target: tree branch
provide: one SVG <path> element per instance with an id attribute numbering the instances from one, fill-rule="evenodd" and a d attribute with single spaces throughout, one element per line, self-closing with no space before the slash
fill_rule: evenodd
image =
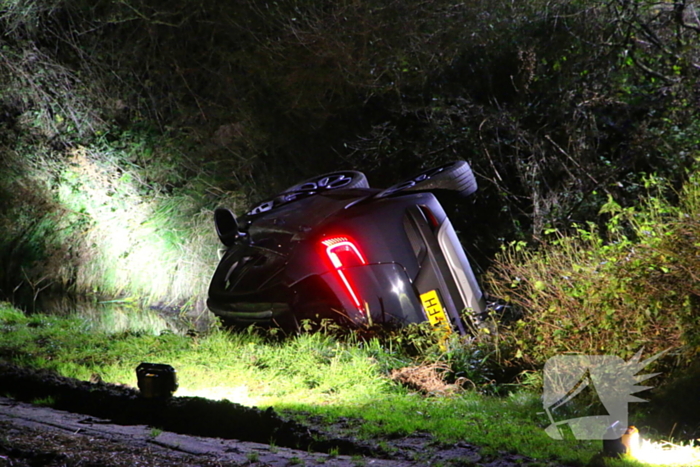
<path id="1" fill-rule="evenodd" d="M 695 18 L 697 24 L 690 24 L 685 21 L 685 13 L 688 6 L 687 4 L 687 0 L 683 0 L 674 4 L 674 19 L 677 24 L 686 29 L 689 29 L 696 32 L 696 33 L 700 34 L 700 21 L 694 8 L 692 12 Z"/>

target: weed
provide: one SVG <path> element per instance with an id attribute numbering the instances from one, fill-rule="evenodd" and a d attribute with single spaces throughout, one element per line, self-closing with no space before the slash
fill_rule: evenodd
<path id="1" fill-rule="evenodd" d="M 151 428 L 150 433 L 149 431 L 149 436 L 153 439 L 157 438 L 161 433 L 162 435 L 163 430 L 158 428 Z"/>
<path id="2" fill-rule="evenodd" d="M 252 451 L 246 454 L 246 458 L 251 462 L 258 462 L 260 457 L 258 452 L 256 451 Z"/>
<path id="3" fill-rule="evenodd" d="M 52 396 L 45 396 L 47 397 L 37 398 L 33 400 L 32 399 L 32 404 L 40 406 L 51 407 L 55 405 L 56 403 L 56 399 Z"/>

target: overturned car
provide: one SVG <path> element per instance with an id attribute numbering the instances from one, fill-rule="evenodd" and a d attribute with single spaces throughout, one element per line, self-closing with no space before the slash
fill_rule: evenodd
<path id="1" fill-rule="evenodd" d="M 361 327 L 377 324 L 398 326 L 428 321 L 436 328 L 465 335 L 485 311 L 485 301 L 468 260 L 449 219 L 434 192 L 448 190 L 467 197 L 476 191 L 477 183 L 466 161 L 458 161 L 425 171 L 410 179 L 386 189 L 370 188 L 364 173 L 349 170 L 321 175 L 302 182 L 253 207 L 238 220 L 229 209 L 220 208 L 215 211 L 215 229 L 225 249 L 210 284 L 207 305 L 226 324 L 239 325 L 260 324 L 294 328 L 303 320 L 331 319 L 341 324 Z"/>

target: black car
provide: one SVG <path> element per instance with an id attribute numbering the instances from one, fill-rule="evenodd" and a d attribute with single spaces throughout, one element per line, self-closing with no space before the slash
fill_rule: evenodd
<path id="1" fill-rule="evenodd" d="M 344 171 L 321 175 L 300 183 L 255 206 L 238 220 L 229 209 L 220 208 L 215 211 L 216 231 L 225 249 L 209 286 L 208 308 L 225 323 L 234 325 L 271 324 L 294 328 L 301 320 L 329 318 L 342 324 L 361 327 L 375 324 L 402 325 L 427 321 L 439 328 L 464 334 L 485 310 L 484 298 L 453 227 L 435 193 L 447 190 L 467 197 L 475 192 L 478 186 L 467 162 L 457 161 L 425 172 L 387 189 L 370 188 L 366 178 L 360 171 Z"/>

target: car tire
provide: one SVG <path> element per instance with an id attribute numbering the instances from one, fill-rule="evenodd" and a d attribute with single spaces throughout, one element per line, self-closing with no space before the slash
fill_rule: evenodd
<path id="1" fill-rule="evenodd" d="M 260 214 L 266 213 L 281 206 L 302 198 L 314 195 L 319 192 L 338 189 L 365 188 L 369 188 L 369 184 L 366 177 L 362 172 L 350 170 L 334 172 L 313 177 L 290 187 L 279 193 L 275 196 L 258 204 L 247 213 L 247 216 L 256 216 Z"/>
<path id="2" fill-rule="evenodd" d="M 377 195 L 380 197 L 388 196 L 398 192 L 415 191 L 447 190 L 456 192 L 460 195 L 465 197 L 470 195 L 477 191 L 478 185 L 470 166 L 466 161 L 460 160 L 424 171 L 411 178 L 386 189 Z"/>
<path id="3" fill-rule="evenodd" d="M 310 178 L 304 181 L 292 186 L 281 192 L 282 194 L 296 192 L 314 192 L 335 189 L 369 188 L 369 184 L 367 178 L 362 172 L 351 170 L 347 170 L 324 174 Z"/>

